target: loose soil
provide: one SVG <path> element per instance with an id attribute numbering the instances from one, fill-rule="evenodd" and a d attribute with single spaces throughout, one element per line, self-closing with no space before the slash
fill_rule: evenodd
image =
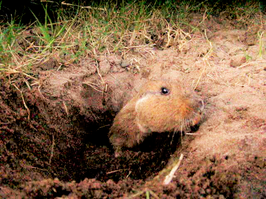
<path id="1" fill-rule="evenodd" d="M 69 198 L 235 198 L 266 198 L 266 57 L 265 48 L 266 38 L 264 34 L 260 42 L 257 33 L 260 29 L 265 30 L 265 24 L 238 27 L 236 21 L 225 22 L 218 18 L 211 17 L 202 24 L 207 30 L 191 34 L 177 46 L 169 46 L 165 49 L 149 48 L 132 48 L 124 58 L 116 53 L 100 57 L 96 60 L 87 58 L 76 64 L 62 66 L 56 57 L 40 65 L 33 66 L 34 80 L 20 74 L 10 74 L 8 80 L 1 78 L 0 83 L 0 129 L 1 133 L 0 146 L 1 161 L 0 168 L 0 197 L 5 198 L 35 198 L 39 197 L 52 198 L 60 197 Z M 205 117 L 200 126 L 185 135 L 169 133 L 159 134 L 155 133 L 146 138 L 144 142 L 134 148 L 124 151 L 122 157 L 116 158 L 107 136 L 114 117 L 127 101 L 134 95 L 146 79 L 161 78 L 181 81 L 185 86 L 193 88 L 205 101 Z M 162 184 L 165 178 L 177 162 L 181 163 L 169 185 Z M 191 20 L 192 25 L 199 23 L 200 19 L 196 14 Z M 182 153 L 184 157 L 181 162 L 177 161 Z M 261 54 L 260 43 L 263 45 Z"/>

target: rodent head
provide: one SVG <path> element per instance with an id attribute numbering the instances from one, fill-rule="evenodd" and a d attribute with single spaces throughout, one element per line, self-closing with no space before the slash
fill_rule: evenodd
<path id="1" fill-rule="evenodd" d="M 150 81 L 143 85 L 137 97 L 135 106 L 136 118 L 136 122 L 141 132 L 156 132 L 175 131 L 179 131 L 186 130 L 187 127 L 196 125 L 200 122 L 202 115 L 203 104 L 201 99 L 192 92 L 189 92 L 182 87 L 179 82 L 174 82 L 158 80 Z"/>

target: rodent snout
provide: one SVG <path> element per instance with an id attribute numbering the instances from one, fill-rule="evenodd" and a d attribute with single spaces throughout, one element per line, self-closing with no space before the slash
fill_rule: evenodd
<path id="1" fill-rule="evenodd" d="M 191 124 L 189 125 L 193 126 L 197 125 L 202 121 L 203 117 L 204 109 L 205 107 L 204 100 L 200 99 L 198 101 L 197 99 L 196 105 L 196 109 L 193 110 L 195 111 L 193 115 L 195 116 L 190 120 L 191 122 Z"/>

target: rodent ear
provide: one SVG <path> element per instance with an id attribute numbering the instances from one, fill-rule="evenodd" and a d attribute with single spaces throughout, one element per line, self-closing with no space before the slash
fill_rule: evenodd
<path id="1" fill-rule="evenodd" d="M 163 95 L 169 95 L 170 93 L 170 89 L 169 89 L 166 87 L 161 87 L 161 89 L 160 93 Z"/>

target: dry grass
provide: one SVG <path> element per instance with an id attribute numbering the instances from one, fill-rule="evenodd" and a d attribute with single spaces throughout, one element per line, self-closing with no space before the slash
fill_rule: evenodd
<path id="1" fill-rule="evenodd" d="M 137 3 L 131 3 L 125 4 L 118 8 L 114 5 L 105 5 L 101 7 L 79 6 L 72 4 L 65 4 L 73 9 L 77 9 L 74 17 L 64 16 L 60 16 L 57 21 L 52 21 L 49 16 L 46 8 L 44 8 L 46 13 L 44 23 L 41 23 L 36 17 L 36 22 L 27 26 L 21 26 L 13 21 L 7 22 L 0 27 L 0 70 L 3 76 L 8 76 L 19 73 L 27 78 L 39 78 L 32 73 L 32 68 L 40 64 L 45 62 L 51 58 L 55 58 L 61 65 L 68 65 L 74 63 L 78 63 L 83 57 L 93 57 L 96 61 L 99 56 L 113 53 L 117 53 L 125 57 L 137 48 L 155 47 L 161 49 L 167 48 L 173 46 L 182 49 L 182 45 L 188 41 L 192 32 L 201 30 L 205 19 L 209 17 L 210 9 L 203 4 L 197 6 L 191 5 L 186 2 L 178 5 L 170 1 L 160 6 L 147 5 L 145 1 Z M 253 3 L 244 7 L 236 7 L 236 9 L 230 10 L 230 16 L 235 17 L 238 24 L 245 24 L 252 19 L 259 22 L 261 19 L 254 16 L 260 6 Z M 190 13 L 195 11 L 202 13 L 201 21 L 195 26 L 189 25 Z M 261 31 L 257 33 L 260 38 L 265 33 Z"/>

